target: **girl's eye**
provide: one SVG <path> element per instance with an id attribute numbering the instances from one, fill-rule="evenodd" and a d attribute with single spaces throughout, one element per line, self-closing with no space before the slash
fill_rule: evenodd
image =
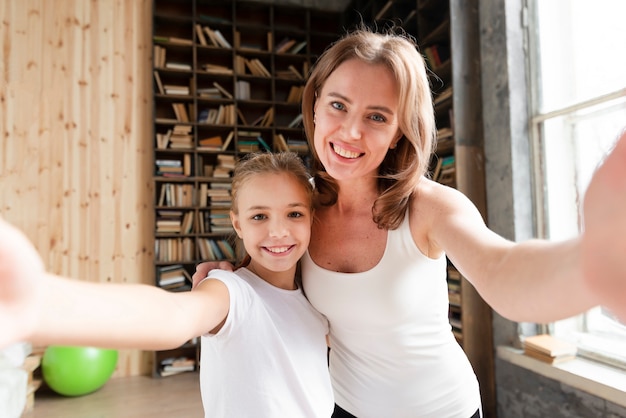
<path id="1" fill-rule="evenodd" d="M 288 216 L 292 218 L 299 218 L 303 216 L 304 216 L 304 214 L 300 212 L 291 212 Z"/>
<path id="2" fill-rule="evenodd" d="M 266 216 L 262 214 L 258 214 L 251 217 L 252 220 L 258 221 L 266 219 Z"/>
<path id="3" fill-rule="evenodd" d="M 342 103 L 338 102 L 332 102 L 331 105 L 334 108 L 338 110 L 344 110 L 345 108 L 345 107 Z"/>

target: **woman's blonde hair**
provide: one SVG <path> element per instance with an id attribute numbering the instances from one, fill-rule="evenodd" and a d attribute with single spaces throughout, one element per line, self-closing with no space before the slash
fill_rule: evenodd
<path id="1" fill-rule="evenodd" d="M 380 229 L 397 229 L 403 220 L 412 196 L 420 179 L 426 174 L 436 138 L 436 132 L 431 91 L 424 61 L 417 49 L 415 41 L 403 31 L 393 28 L 387 29 L 385 33 L 376 33 L 366 27 L 362 26 L 345 35 L 326 50 L 319 58 L 312 70 L 304 89 L 302 105 L 304 128 L 312 151 L 317 189 L 323 199 L 319 204 L 332 205 L 337 201 L 338 185 L 326 172 L 319 159 L 314 146 L 314 126 L 313 117 L 316 96 L 321 90 L 325 82 L 337 67 L 347 60 L 357 59 L 370 64 L 381 64 L 389 68 L 397 83 L 399 95 L 398 102 L 399 128 L 403 135 L 395 148 L 388 151 L 379 168 L 378 181 L 379 195 L 372 208 L 373 219 Z"/>

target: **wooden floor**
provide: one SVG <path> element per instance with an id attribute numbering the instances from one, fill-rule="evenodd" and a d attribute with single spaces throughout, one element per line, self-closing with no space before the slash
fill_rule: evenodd
<path id="1" fill-rule="evenodd" d="M 177 417 L 202 418 L 203 414 L 199 386 L 199 373 L 183 373 L 181 374 L 159 379 L 144 376 L 110 379 L 102 388 L 95 392 L 84 396 L 76 397 L 64 397 L 44 389 L 36 392 L 34 409 L 27 413 L 21 418 L 137 418 L 141 417 L 160 418 L 172 418 Z"/>

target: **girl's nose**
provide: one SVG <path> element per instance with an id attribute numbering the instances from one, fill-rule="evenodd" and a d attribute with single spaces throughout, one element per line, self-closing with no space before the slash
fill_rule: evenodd
<path id="1" fill-rule="evenodd" d="M 269 234 L 273 237 L 283 237 L 289 235 L 289 230 L 287 224 L 283 220 L 279 219 L 274 219 L 270 224 Z"/>

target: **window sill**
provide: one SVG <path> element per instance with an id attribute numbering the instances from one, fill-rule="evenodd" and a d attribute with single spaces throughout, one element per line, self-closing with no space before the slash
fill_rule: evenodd
<path id="1" fill-rule="evenodd" d="M 626 372 L 592 361 L 580 358 L 555 365 L 548 364 L 524 355 L 522 350 L 506 346 L 497 346 L 497 354 L 499 358 L 543 376 L 560 382 L 626 408 Z"/>

